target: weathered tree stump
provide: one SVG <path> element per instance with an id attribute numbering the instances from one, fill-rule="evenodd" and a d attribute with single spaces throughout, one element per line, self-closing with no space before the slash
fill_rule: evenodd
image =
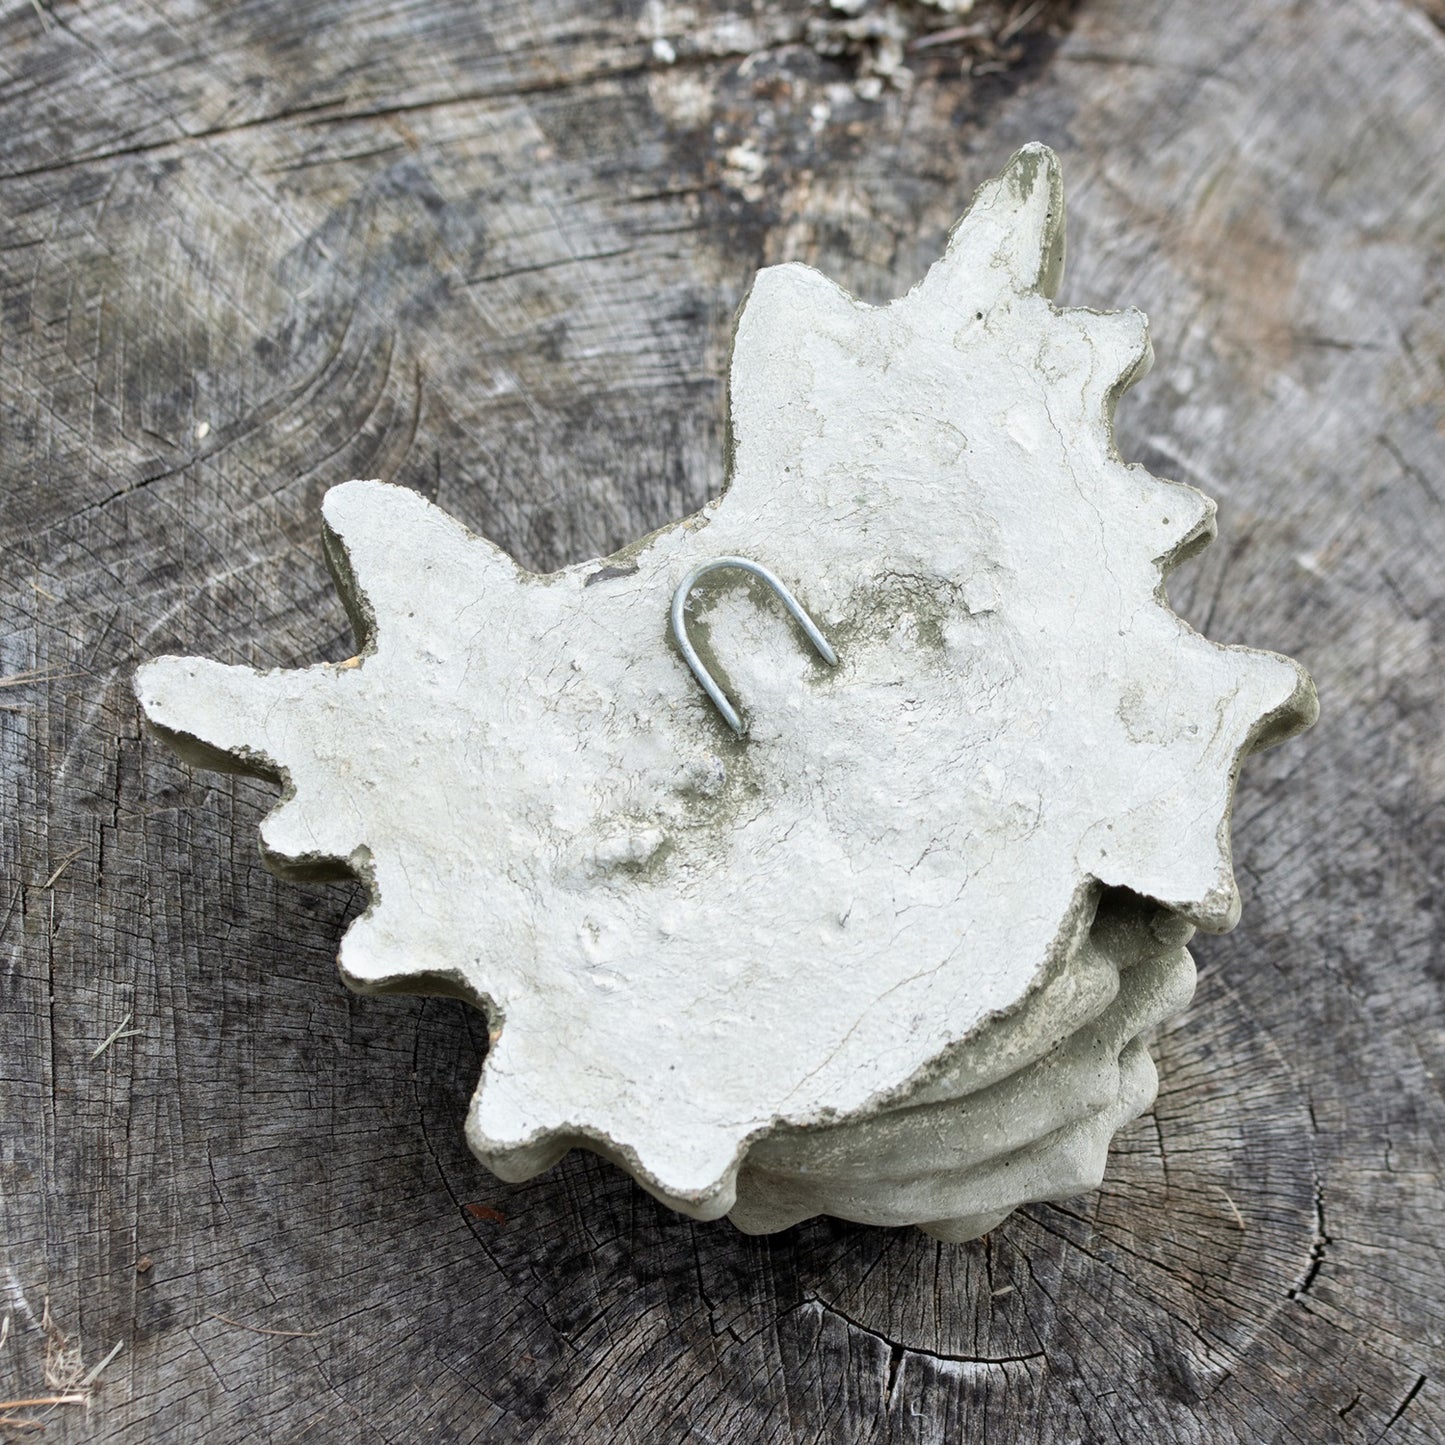
<path id="1" fill-rule="evenodd" d="M 0 19 L 0 393 L 4 943 L 0 1014 L 0 1400 L 89 1397 L 82 1405 L 0 1406 L 0 1432 L 38 1418 L 49 1440 L 926 1441 L 1439 1441 L 1445 1434 L 1442 962 L 1442 463 L 1445 41 L 1433 3 L 1096 0 L 953 17 L 901 4 L 895 43 L 844 41 L 836 13 L 796 6 L 419 5 L 181 7 L 56 0 Z M 1054 145 L 1066 165 L 1073 247 L 1062 300 L 1148 311 L 1159 361 L 1119 416 L 1122 451 L 1219 499 L 1221 539 L 1173 578 L 1172 604 L 1215 637 L 1280 648 L 1312 669 L 1325 711 L 1314 733 L 1246 767 L 1235 828 L 1245 918 L 1237 934 L 1199 942 L 1200 994 L 1159 1042 L 1160 1101 L 1117 1142 L 1102 1193 L 1030 1208 L 972 1246 L 819 1221 L 764 1239 L 674 1216 L 601 1161 L 580 1154 L 525 1187 L 499 1184 L 467 1154 L 460 1125 L 485 1043 L 479 1017 L 453 1002 L 352 998 L 334 979 L 334 946 L 359 894 L 277 882 L 255 856 L 265 785 L 190 771 L 141 735 L 130 679 L 140 657 L 178 650 L 268 666 L 346 657 L 350 635 L 319 556 L 317 502 L 331 483 L 377 475 L 418 489 L 538 568 L 604 552 L 698 506 L 722 480 L 723 363 L 733 310 L 759 264 L 806 259 L 873 300 L 918 277 L 976 184 L 1030 138 Z"/>

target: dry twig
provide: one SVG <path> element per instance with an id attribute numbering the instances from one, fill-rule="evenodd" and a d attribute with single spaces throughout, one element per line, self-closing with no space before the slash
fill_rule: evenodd
<path id="1" fill-rule="evenodd" d="M 1003 45 L 1032 21 L 1043 8 L 1045 0 L 1034 0 L 1034 2 L 1007 22 L 996 37 L 996 44 Z"/>
<path id="2" fill-rule="evenodd" d="M 48 1410 L 62 1406 L 90 1406 L 93 1386 L 100 1375 L 121 1351 L 124 1341 L 118 1341 L 104 1357 L 88 1371 L 84 1371 L 81 1351 L 54 1322 L 47 1299 L 40 1324 L 46 1337 L 43 1377 L 52 1394 L 0 1401 L 0 1431 L 45 1430 L 44 1418 L 19 1416 L 9 1413 L 16 1410 Z M 4 1344 L 9 1332 L 10 1316 L 8 1312 L 0 1324 L 0 1345 Z"/>
<path id="3" fill-rule="evenodd" d="M 72 1392 L 78 1383 L 82 1372 L 82 1361 L 79 1347 L 71 1344 L 68 1337 L 54 1322 L 47 1299 L 44 1307 L 41 1324 L 46 1337 L 45 1359 L 43 1376 L 46 1386 L 57 1392 Z M 84 1397 L 78 1403 L 86 1403 Z"/>

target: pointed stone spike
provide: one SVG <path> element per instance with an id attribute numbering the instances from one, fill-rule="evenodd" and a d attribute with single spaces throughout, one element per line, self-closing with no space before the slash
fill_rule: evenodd
<path id="1" fill-rule="evenodd" d="M 148 724 L 189 761 L 212 768 L 278 777 L 279 761 L 268 747 L 267 716 L 282 695 L 295 689 L 295 672 L 261 672 L 251 667 L 226 665 L 203 658 L 167 656 L 152 660 L 138 669 L 134 686 Z"/>
<path id="2" fill-rule="evenodd" d="M 1168 529 L 1161 536 L 1162 549 L 1155 557 L 1164 576 L 1183 562 L 1196 555 L 1212 542 L 1217 534 L 1217 508 L 1213 500 L 1188 484 L 1153 476 L 1141 466 L 1133 465 L 1130 469 L 1155 499 L 1160 511 L 1161 527 Z"/>
<path id="3" fill-rule="evenodd" d="M 365 651 L 375 644 L 378 617 L 394 618 L 416 610 L 419 594 L 431 576 L 444 575 L 452 558 L 465 556 L 465 569 L 488 585 L 516 583 L 519 568 L 499 547 L 469 532 L 465 526 L 414 491 L 375 479 L 350 481 L 331 488 L 322 503 L 324 553 L 357 636 L 358 648 Z"/>
<path id="4" fill-rule="evenodd" d="M 752 442 L 752 433 L 738 428 L 739 419 L 775 415 L 786 416 L 804 395 L 811 379 L 798 365 L 793 342 L 799 335 L 821 335 L 845 343 L 854 330 L 862 306 L 834 282 L 809 266 L 792 262 L 760 270 L 739 311 L 729 378 L 730 422 L 734 427 L 734 446 Z M 770 448 L 775 444 L 775 435 L 766 437 Z"/>
<path id="5" fill-rule="evenodd" d="M 1070 307 L 1061 315 L 1081 331 L 1090 344 L 1093 368 L 1085 384 L 1086 393 L 1097 400 L 1112 427 L 1116 404 L 1121 396 L 1150 370 L 1154 357 L 1146 315 L 1136 307 L 1114 312 L 1099 312 Z"/>
<path id="6" fill-rule="evenodd" d="M 818 326 L 820 309 L 825 316 L 831 310 L 844 314 L 859 303 L 834 281 L 817 270 L 802 263 L 790 262 L 765 268 L 758 272 L 740 308 L 740 317 L 746 318 L 751 308 L 758 307 L 776 316 L 779 312 L 795 314 L 799 324 L 815 330 Z"/>
<path id="7" fill-rule="evenodd" d="M 1041 144 L 1029 144 L 1015 154 L 1002 174 L 978 188 L 970 208 L 952 231 L 944 256 L 931 268 L 918 291 L 927 294 L 930 306 L 941 301 L 962 311 L 971 306 L 985 307 L 990 297 L 1035 292 L 1052 299 L 1062 281 L 1065 249 L 1064 199 L 1059 163 L 1053 151 Z"/>

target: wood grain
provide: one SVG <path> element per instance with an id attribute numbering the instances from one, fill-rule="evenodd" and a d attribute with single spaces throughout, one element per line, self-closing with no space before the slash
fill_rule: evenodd
<path id="1" fill-rule="evenodd" d="M 913 85 L 857 99 L 858 55 L 823 55 L 802 5 L 410 3 L 364 6 L 60 1 L 0 16 L 0 599 L 0 890 L 0 1402 L 63 1394 L 121 1342 L 81 1406 L 0 1411 L 45 1422 L 47 1441 L 1381 1441 L 1445 1439 L 1442 873 L 1445 256 L 1445 39 L 1432 7 L 1395 0 L 1095 0 L 1039 15 L 1004 61 L 948 44 L 910 52 Z M 484 1046 L 476 1017 L 451 1002 L 350 998 L 334 980 L 333 949 L 358 896 L 278 883 L 256 861 L 262 784 L 189 771 L 140 734 L 129 678 L 138 659 L 173 649 L 268 665 L 345 657 L 349 636 L 320 561 L 316 504 L 330 483 L 375 474 L 418 488 L 538 568 L 605 551 L 697 506 L 722 480 L 722 374 L 731 315 L 758 264 L 804 258 L 874 300 L 912 284 L 977 183 L 1029 138 L 1060 151 L 1071 205 L 1066 302 L 1149 311 L 1159 363 L 1120 414 L 1124 453 L 1219 499 L 1221 540 L 1174 578 L 1173 603 L 1214 637 L 1281 649 L 1312 668 L 1325 712 L 1315 731 L 1246 769 L 1235 834 L 1245 922 L 1200 948 L 1200 996 L 1160 1041 L 1160 1102 L 1118 1141 L 1100 1194 L 1028 1209 L 970 1247 L 820 1221 L 766 1240 L 676 1218 L 587 1155 L 521 1188 L 495 1182 L 467 1155 L 459 1126 Z"/>

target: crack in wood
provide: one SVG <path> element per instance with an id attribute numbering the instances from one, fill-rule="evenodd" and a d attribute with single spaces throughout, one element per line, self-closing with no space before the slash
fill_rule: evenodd
<path id="1" fill-rule="evenodd" d="M 809 1295 L 794 1308 L 794 1312 L 811 1309 L 838 1319 L 850 1328 L 877 1340 L 889 1350 L 889 1361 L 885 1399 L 891 1394 L 899 1366 L 905 1356 L 912 1355 L 940 1362 L 990 1367 L 1029 1363 L 1046 1358 L 1046 1351 L 1040 1350 L 1016 1354 L 993 1356 L 955 1353 L 906 1344 L 864 1323 L 815 1295 Z"/>

